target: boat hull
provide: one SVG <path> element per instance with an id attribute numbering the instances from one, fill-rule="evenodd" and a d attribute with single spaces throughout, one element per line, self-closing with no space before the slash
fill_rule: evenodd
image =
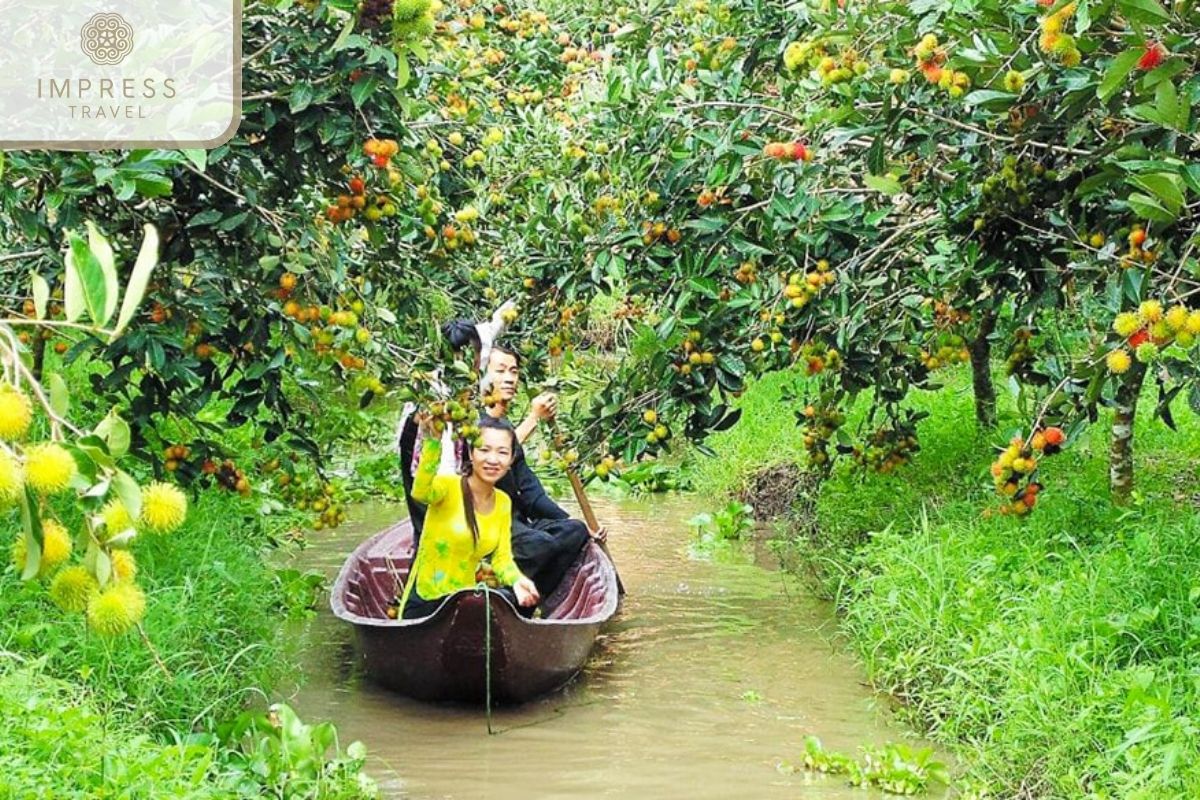
<path id="1" fill-rule="evenodd" d="M 611 562 L 599 548 L 590 542 L 554 594 L 543 603 L 541 618 L 526 619 L 498 592 L 470 588 L 448 596 L 431 616 L 414 620 L 394 620 L 387 618 L 387 606 L 402 590 L 412 558 L 411 526 L 405 521 L 365 541 L 347 560 L 334 586 L 330 601 L 335 615 L 355 626 L 364 670 L 373 681 L 393 690 L 421 700 L 475 703 L 490 699 L 494 703 L 520 703 L 551 691 L 567 683 L 584 665 L 602 625 L 616 612 L 618 601 L 616 574 Z"/>

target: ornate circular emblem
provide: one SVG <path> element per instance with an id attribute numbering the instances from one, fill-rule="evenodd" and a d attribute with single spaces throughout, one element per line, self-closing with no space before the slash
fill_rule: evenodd
<path id="1" fill-rule="evenodd" d="M 114 65 L 120 63 L 133 50 L 133 29 L 121 15 L 116 13 L 97 13 L 81 28 L 81 49 L 96 65 Z"/>

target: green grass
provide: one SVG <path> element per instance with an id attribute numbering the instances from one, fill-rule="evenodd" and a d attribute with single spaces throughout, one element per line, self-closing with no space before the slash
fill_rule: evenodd
<path id="1" fill-rule="evenodd" d="M 82 615 L 65 615 L 49 602 L 43 581 L 23 583 L 7 557 L 0 568 L 0 649 L 42 662 L 49 675 L 80 682 L 101 710 L 135 719 L 152 732 L 186 729 L 230 714 L 272 683 L 282 669 L 277 619 L 282 613 L 280 587 L 261 555 L 268 541 L 265 523 L 249 501 L 215 489 L 201 495 L 181 529 L 165 537 L 141 536 L 132 548 L 139 565 L 139 582 L 147 592 L 148 608 L 143 628 L 170 675 L 162 670 L 151 651 L 136 632 L 111 642 L 88 632 Z"/>
<path id="2" fill-rule="evenodd" d="M 996 444 L 1005 441 L 1020 424 L 1009 398 L 1001 398 L 1002 425 L 995 433 L 975 433 L 969 379 L 961 372 L 939 393 L 917 393 L 911 403 L 932 413 L 920 426 L 921 452 L 910 466 L 891 476 L 867 475 L 842 464 L 823 488 L 818 508 L 821 535 L 807 552 L 837 594 L 844 624 L 876 685 L 901 699 L 909 718 L 959 754 L 967 770 L 999 796 L 1149 798 L 1200 796 L 1200 648 L 1200 519 L 1195 512 L 1200 483 L 1190 454 L 1200 449 L 1200 424 L 1180 403 L 1178 434 L 1149 418 L 1152 402 L 1144 402 L 1136 439 L 1138 495 L 1131 507 L 1115 507 L 1108 501 L 1105 416 L 1066 451 L 1043 462 L 1044 491 L 1037 510 L 1026 520 L 980 514 L 996 502 L 987 472 Z M 748 414 L 764 418 L 715 438 L 714 448 L 741 472 L 777 452 L 794 452 L 796 433 L 787 410 L 774 404 L 777 383 L 752 387 L 742 399 Z M 738 479 L 700 466 L 697 477 L 705 489 L 729 489 Z"/>

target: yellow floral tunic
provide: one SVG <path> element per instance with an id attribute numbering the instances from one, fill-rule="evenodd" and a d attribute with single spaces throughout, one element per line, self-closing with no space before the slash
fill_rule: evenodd
<path id="1" fill-rule="evenodd" d="M 478 542 L 474 541 L 464 510 L 461 478 L 456 475 L 437 475 L 442 443 L 436 438 L 426 438 L 424 442 L 412 489 L 412 499 L 427 505 L 428 509 L 414 565 L 417 592 L 424 600 L 435 600 L 459 590 L 474 586 L 476 570 L 482 558 L 490 555 L 492 568 L 501 585 L 511 585 L 523 577 L 512 556 L 511 539 L 511 500 L 505 492 L 496 489 L 493 510 L 487 514 L 476 512 L 479 534 Z M 413 583 L 409 580 L 401 606 L 401 612 Z"/>

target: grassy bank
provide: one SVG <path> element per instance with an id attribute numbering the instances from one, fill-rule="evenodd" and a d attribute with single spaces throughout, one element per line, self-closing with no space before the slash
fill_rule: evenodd
<path id="1" fill-rule="evenodd" d="M 1193 721 L 1200 715 L 1198 599 L 1200 588 L 1200 523 L 1195 510 L 1200 481 L 1189 454 L 1200 450 L 1200 428 L 1194 415 L 1180 407 L 1178 434 L 1149 419 L 1150 402 L 1144 403 L 1137 436 L 1139 498 L 1131 508 L 1116 508 L 1107 500 L 1105 428 L 1100 423 L 1068 450 L 1044 463 L 1045 492 L 1035 513 L 1025 520 L 980 515 L 994 500 L 987 471 L 995 443 L 1005 441 L 1020 421 L 1003 401 L 1001 428 L 992 435 L 975 433 L 968 377 L 959 373 L 941 393 L 917 393 L 913 404 L 932 412 L 920 427 L 922 450 L 915 462 L 893 476 L 864 475 L 843 465 L 823 487 L 818 507 L 820 537 L 806 549 L 838 596 L 845 623 L 875 684 L 902 699 L 915 722 L 958 752 L 972 774 L 998 796 L 1154 798 L 1200 796 L 1200 732 Z M 712 443 L 724 459 L 697 467 L 698 480 L 705 489 L 731 489 L 747 470 L 781 454 L 794 455 L 795 429 L 789 412 L 776 404 L 779 378 L 753 387 L 742 399 L 753 425 L 728 431 Z M 736 467 L 723 474 L 722 462 Z"/>
<path id="2" fill-rule="evenodd" d="M 271 689 L 287 667 L 278 621 L 286 614 L 289 596 L 264 558 L 285 519 L 260 515 L 255 502 L 222 490 L 208 490 L 194 503 L 182 528 L 164 536 L 142 535 L 133 548 L 148 602 L 143 637 L 136 631 L 111 641 L 89 631 L 81 615 L 64 615 L 48 599 L 45 581 L 22 582 L 7 556 L 0 568 L 0 729 L 6 731 L 0 753 L 0 797 L 258 797 L 320 798 L 357 797 L 359 759 L 351 759 L 330 773 L 322 748 L 316 748 L 318 757 L 292 763 L 285 752 L 313 754 L 314 747 L 293 740 L 281 748 L 281 736 L 308 736 L 301 728 L 272 727 L 260 713 L 244 713 L 245 707 L 263 709 L 275 698 Z M 73 530 L 81 523 L 64 509 L 63 520 Z M 305 789 L 305 769 L 315 783 Z M 291 787 L 285 794 L 273 793 L 285 783 Z"/>

